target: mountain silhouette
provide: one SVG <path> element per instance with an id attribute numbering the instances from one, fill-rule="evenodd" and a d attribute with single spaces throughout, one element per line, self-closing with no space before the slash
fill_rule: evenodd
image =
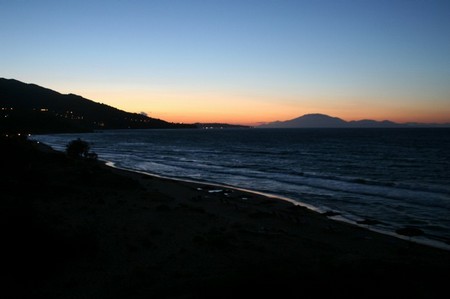
<path id="1" fill-rule="evenodd" d="M 140 114 L 126 112 L 113 107 L 90 100 L 74 94 L 64 94 L 33 84 L 28 84 L 12 79 L 0 78 L 0 132 L 44 133 L 79 132 L 87 132 L 102 129 L 142 129 L 195 127 L 191 125 L 185 125 L 170 123 L 163 120 L 153 118 Z"/>
<path id="2" fill-rule="evenodd" d="M 450 127 L 450 123 L 436 124 L 438 123 L 396 123 L 388 120 L 380 121 L 367 119 L 355 121 L 346 121 L 339 118 L 317 113 L 315 114 L 307 114 L 297 118 L 285 121 L 278 121 L 272 122 L 258 126 L 258 128 L 400 128 L 423 127 Z"/>
<path id="3" fill-rule="evenodd" d="M 334 117 L 329 116 L 324 114 L 307 114 L 300 117 L 291 120 L 285 121 L 278 121 L 259 126 L 259 128 L 338 128 L 347 127 L 348 123 L 340 118 Z"/>

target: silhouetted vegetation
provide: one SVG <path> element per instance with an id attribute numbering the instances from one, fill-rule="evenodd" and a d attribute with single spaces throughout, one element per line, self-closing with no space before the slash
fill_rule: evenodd
<path id="1" fill-rule="evenodd" d="M 76 158 L 87 157 L 89 152 L 90 147 L 89 143 L 78 138 L 78 139 L 71 141 L 66 147 L 66 152 L 69 157 Z"/>

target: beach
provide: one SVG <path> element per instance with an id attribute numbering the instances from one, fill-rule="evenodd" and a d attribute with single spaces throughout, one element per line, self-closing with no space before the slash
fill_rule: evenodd
<path id="1" fill-rule="evenodd" d="M 5 177 L 2 181 L 2 229 L 7 251 L 4 259 L 7 289 L 12 298 L 235 298 L 241 296 L 292 298 L 307 298 L 330 295 L 336 298 L 376 298 L 390 296 L 414 298 L 436 298 L 447 289 L 446 282 L 450 277 L 450 252 L 370 231 L 366 228 L 332 220 L 327 216 L 282 200 L 240 190 L 207 184 L 173 180 L 114 168 L 99 161 L 72 159 L 36 142 L 1 140 L 6 152 L 2 157 L 2 166 Z"/>

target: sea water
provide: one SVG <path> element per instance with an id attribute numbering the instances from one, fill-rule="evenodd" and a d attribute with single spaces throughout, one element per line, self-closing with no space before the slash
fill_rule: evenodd
<path id="1" fill-rule="evenodd" d="M 440 128 L 406 128 L 402 129 L 235 129 L 213 130 L 191 129 L 169 130 L 115 130 L 84 134 L 33 135 L 33 139 L 43 142 L 58 150 L 65 150 L 66 145 L 72 140 L 80 138 L 90 143 L 92 151 L 96 152 L 100 159 L 112 162 L 118 167 L 182 179 L 223 184 L 285 197 L 314 207 L 319 211 L 333 211 L 339 213 L 338 219 L 356 223 L 367 218 L 381 222 L 369 228 L 386 232 L 394 232 L 397 228 L 416 227 L 425 232 L 422 240 L 435 241 L 444 247 L 450 248 L 450 129 Z"/>

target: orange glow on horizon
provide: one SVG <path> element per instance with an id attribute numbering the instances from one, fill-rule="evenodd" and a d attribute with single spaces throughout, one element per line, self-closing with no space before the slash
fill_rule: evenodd
<path id="1" fill-rule="evenodd" d="M 447 113 L 439 113 L 432 115 L 428 114 L 428 115 L 419 114 L 415 115 L 402 115 L 394 114 L 388 115 L 384 113 L 376 114 L 367 114 L 367 115 L 355 113 L 357 116 L 350 114 L 346 115 L 337 113 L 332 111 L 327 112 L 319 111 L 309 111 L 305 109 L 297 114 L 288 113 L 282 114 L 266 114 L 262 117 L 259 115 L 229 115 L 211 114 L 205 115 L 198 113 L 187 114 L 185 115 L 173 113 L 162 113 L 158 115 L 149 115 L 150 117 L 159 118 L 170 122 L 179 123 L 224 123 L 241 125 L 254 126 L 276 121 L 287 121 L 301 116 L 305 114 L 316 113 L 326 114 L 333 117 L 337 117 L 347 121 L 356 121 L 365 119 L 369 119 L 377 121 L 382 121 L 386 120 L 398 123 L 407 123 L 411 122 L 422 123 L 440 123 L 438 124 L 450 123 L 449 114 Z"/>
<path id="2" fill-rule="evenodd" d="M 294 96 L 279 97 L 272 95 L 246 95 L 229 93 L 169 90 L 160 90 L 135 88 L 126 88 L 122 87 L 111 89 L 84 90 L 78 93 L 87 98 L 130 112 L 138 113 L 143 112 L 147 113 L 149 117 L 156 118 L 175 123 L 224 123 L 254 126 L 269 122 L 290 120 L 301 116 L 305 114 L 318 113 L 340 118 L 346 121 L 369 119 L 380 121 L 387 120 L 399 123 L 413 122 L 428 123 L 450 123 L 450 105 L 445 105 L 445 100 L 436 103 L 411 105 L 400 99 L 364 99 Z"/>

